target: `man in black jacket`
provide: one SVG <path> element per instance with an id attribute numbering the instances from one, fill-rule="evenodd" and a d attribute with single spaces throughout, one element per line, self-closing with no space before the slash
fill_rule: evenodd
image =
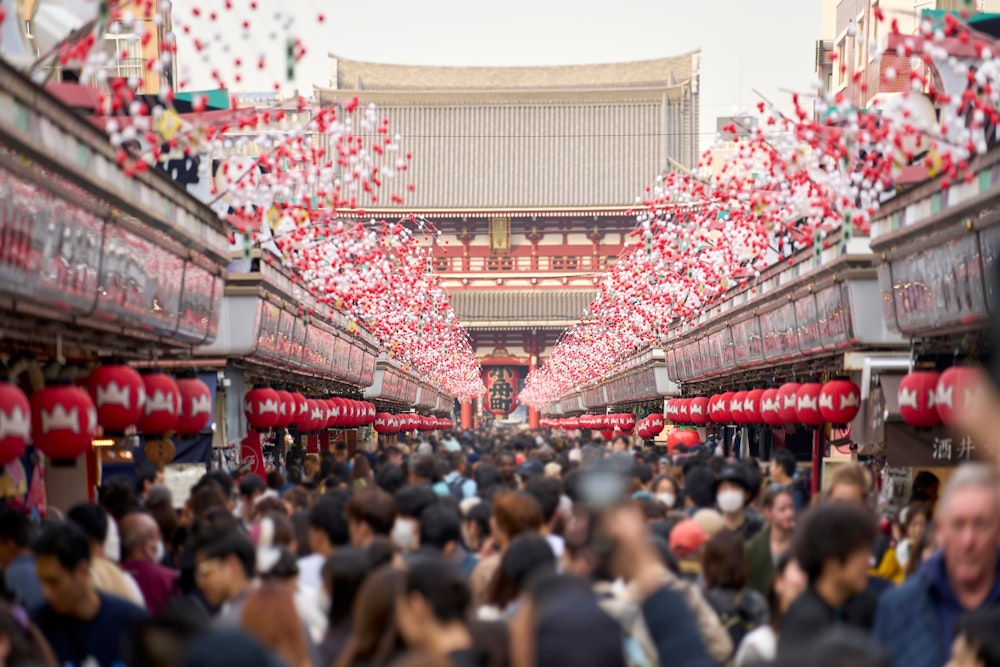
<path id="1" fill-rule="evenodd" d="M 854 502 L 834 501 L 819 506 L 808 513 L 797 530 L 792 546 L 794 557 L 809 579 L 809 586 L 789 608 L 783 620 L 779 637 L 779 656 L 818 638 L 824 630 L 836 625 L 854 625 L 866 630 L 871 618 L 858 618 L 858 614 L 848 603 L 854 597 L 864 592 L 867 587 L 871 545 L 878 531 L 871 513 Z"/>

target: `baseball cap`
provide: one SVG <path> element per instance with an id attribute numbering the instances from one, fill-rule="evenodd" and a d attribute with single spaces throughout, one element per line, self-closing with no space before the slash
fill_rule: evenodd
<path id="1" fill-rule="evenodd" d="M 669 540 L 671 551 L 679 557 L 685 557 L 697 551 L 708 541 L 709 537 L 705 529 L 694 519 L 687 519 L 678 523 L 671 532 Z"/>
<path id="2" fill-rule="evenodd" d="M 529 458 L 520 465 L 518 469 L 518 474 L 525 477 L 532 477 L 544 475 L 544 466 L 539 459 L 533 458 Z"/>

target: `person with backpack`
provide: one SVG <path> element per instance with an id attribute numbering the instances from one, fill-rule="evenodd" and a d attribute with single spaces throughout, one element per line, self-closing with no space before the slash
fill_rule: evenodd
<path id="1" fill-rule="evenodd" d="M 745 636 L 757 628 L 768 624 L 770 616 L 769 607 L 765 597 L 747 585 L 748 569 L 742 533 L 724 529 L 712 537 L 706 544 L 702 559 L 703 572 L 705 580 L 705 597 L 730 635 L 734 648 L 739 647 Z"/>
<path id="2" fill-rule="evenodd" d="M 477 496 L 478 489 L 477 484 L 474 480 L 469 478 L 464 475 L 467 461 L 467 456 L 461 451 L 455 451 L 448 454 L 448 460 L 451 467 L 451 472 L 444 477 L 444 482 L 450 495 L 460 501 Z"/>

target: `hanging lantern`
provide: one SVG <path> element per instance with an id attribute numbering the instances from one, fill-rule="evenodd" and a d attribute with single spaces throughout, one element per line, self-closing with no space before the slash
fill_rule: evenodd
<path id="1" fill-rule="evenodd" d="M 682 398 L 677 400 L 677 412 L 676 423 L 683 424 L 690 424 L 690 398 Z"/>
<path id="2" fill-rule="evenodd" d="M 265 387 L 256 387 L 247 393 L 244 402 L 244 408 L 248 423 L 252 429 L 259 431 L 273 428 L 280 422 L 279 396 L 275 390 Z"/>
<path id="3" fill-rule="evenodd" d="M 710 402 L 710 414 L 713 422 L 717 424 L 726 424 L 730 422 L 732 418 L 729 407 L 732 393 L 724 393 L 713 396 Z"/>
<path id="4" fill-rule="evenodd" d="M 564 428 L 568 430 L 577 430 L 581 428 L 580 422 L 580 418 L 566 418 L 564 421 Z"/>
<path id="5" fill-rule="evenodd" d="M 25 394 L 15 384 L 0 383 L 0 465 L 6 465 L 22 456 L 31 437 L 31 426 L 32 412 L 29 401 Z"/>
<path id="6" fill-rule="evenodd" d="M 292 393 L 284 390 L 278 390 L 277 393 L 279 401 L 279 421 L 276 427 L 281 428 L 288 428 L 295 420 L 297 416 L 297 405 Z"/>
<path id="7" fill-rule="evenodd" d="M 295 392 L 291 394 L 294 401 L 295 408 L 292 423 L 300 430 L 304 430 L 303 427 L 308 421 L 309 417 L 309 407 L 306 398 L 301 393 Z"/>
<path id="8" fill-rule="evenodd" d="M 211 391 L 205 383 L 197 378 L 182 378 L 176 381 L 180 395 L 180 413 L 174 428 L 177 434 L 181 436 L 193 435 L 202 432 L 211 421 L 212 413 L 212 400 Z"/>
<path id="9" fill-rule="evenodd" d="M 390 423 L 392 415 L 388 413 L 381 412 L 376 414 L 374 424 L 374 430 L 380 434 L 388 434 L 390 431 Z"/>
<path id="10" fill-rule="evenodd" d="M 974 367 L 954 366 L 942 372 L 936 386 L 935 395 L 935 407 L 943 423 L 948 426 L 954 426 L 958 421 L 962 413 L 969 409 L 973 398 L 985 381 L 985 376 L 982 369 Z"/>
<path id="11" fill-rule="evenodd" d="M 764 423 L 771 426 L 781 426 L 783 423 L 779 411 L 778 388 L 770 388 L 763 391 L 760 400 L 760 407 L 761 417 Z"/>
<path id="12" fill-rule="evenodd" d="M 31 429 L 34 445 L 50 459 L 74 459 L 90 449 L 93 435 L 98 426 L 96 408 L 87 392 L 77 387 L 69 386 L 52 386 L 33 393 L 30 398 L 31 414 Z"/>
<path id="13" fill-rule="evenodd" d="M 319 399 L 307 399 L 309 418 L 304 429 L 307 432 L 317 432 L 321 430 L 325 427 L 327 417 L 326 412 L 326 406 Z"/>
<path id="14" fill-rule="evenodd" d="M 822 390 L 822 385 L 815 382 L 809 382 L 801 385 L 796 393 L 796 419 L 798 423 L 807 426 L 816 427 L 821 426 L 826 422 L 819 408 L 819 397 Z"/>
<path id="15" fill-rule="evenodd" d="M 327 401 L 333 408 L 335 414 L 333 419 L 327 423 L 327 428 L 332 428 L 337 429 L 344 428 L 347 418 L 347 403 L 345 399 L 337 397 L 333 397 Z"/>
<path id="16" fill-rule="evenodd" d="M 906 423 L 917 428 L 931 428 L 941 423 L 941 418 L 936 407 L 936 391 L 941 375 L 935 371 L 914 371 L 904 376 L 900 383 L 898 391 L 898 399 L 900 415 Z"/>
<path id="17" fill-rule="evenodd" d="M 823 385 L 819 398 L 819 409 L 825 421 L 835 426 L 843 427 L 853 421 L 860 409 L 860 390 L 855 383 L 847 379 L 835 379 Z"/>
<path id="18" fill-rule="evenodd" d="M 341 417 L 341 412 L 339 407 L 334 399 L 324 399 L 320 401 L 325 413 L 325 421 L 323 427 L 324 430 L 334 428 L 340 419 Z"/>
<path id="19" fill-rule="evenodd" d="M 649 429 L 647 423 L 645 419 L 638 421 L 636 432 L 638 437 L 642 439 L 646 439 L 650 437 Z"/>
<path id="20" fill-rule="evenodd" d="M 797 393 L 801 385 L 798 383 L 792 382 L 782 385 L 778 390 L 776 399 L 779 417 L 782 424 L 797 424 Z"/>
<path id="21" fill-rule="evenodd" d="M 672 454 L 677 446 L 682 445 L 689 448 L 697 447 L 700 443 L 700 438 L 696 430 L 685 428 L 676 428 L 671 430 L 667 437 L 667 443 L 668 451 Z"/>
<path id="22" fill-rule="evenodd" d="M 368 425 L 374 423 L 375 415 L 377 411 L 375 405 L 370 402 L 363 402 L 364 410 L 364 418 L 363 425 Z"/>
<path id="23" fill-rule="evenodd" d="M 692 398 L 689 407 L 689 417 L 692 423 L 699 426 L 707 425 L 710 421 L 709 409 L 710 399 L 703 396 Z"/>
<path id="24" fill-rule="evenodd" d="M 731 420 L 737 424 L 747 424 L 744 408 L 747 392 L 745 391 L 734 392 L 730 401 L 730 408 Z"/>
<path id="25" fill-rule="evenodd" d="M 669 399 L 666 404 L 666 417 L 672 422 L 676 422 L 678 416 L 679 402 L 678 404 L 679 399 Z"/>
<path id="26" fill-rule="evenodd" d="M 651 437 L 654 437 L 662 432 L 665 426 L 665 422 L 664 415 L 657 413 L 653 413 L 647 417 L 647 426 Z"/>
<path id="27" fill-rule="evenodd" d="M 761 406 L 760 402 L 764 392 L 762 389 L 754 389 L 747 392 L 744 401 L 744 415 L 745 423 L 750 424 L 759 424 L 764 422 L 761 414 Z"/>
<path id="28" fill-rule="evenodd" d="M 137 425 L 139 431 L 146 435 L 161 435 L 173 430 L 180 416 L 181 396 L 177 383 L 171 376 L 161 373 L 151 373 L 143 376 L 145 396 L 144 414 Z"/>
<path id="29" fill-rule="evenodd" d="M 630 413 L 624 413 L 621 418 L 620 423 L 620 428 L 623 432 L 628 433 L 634 429 L 636 425 L 636 418 L 634 414 Z"/>
<path id="30" fill-rule="evenodd" d="M 144 413 L 146 395 L 143 377 L 134 369 L 125 365 L 105 365 L 94 369 L 89 376 L 87 383 L 89 393 L 98 411 L 98 423 L 107 433 L 122 433 L 127 429 L 138 424 Z"/>

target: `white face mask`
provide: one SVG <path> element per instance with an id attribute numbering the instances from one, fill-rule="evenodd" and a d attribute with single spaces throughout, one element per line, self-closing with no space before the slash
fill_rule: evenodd
<path id="1" fill-rule="evenodd" d="M 744 496 L 743 492 L 735 490 L 728 490 L 720 492 L 717 496 L 717 504 L 720 510 L 724 514 L 734 514 L 744 507 Z"/>
<path id="2" fill-rule="evenodd" d="M 397 518 L 391 532 L 391 539 L 397 546 L 405 551 L 410 551 L 415 550 L 418 546 L 418 536 L 414 522 L 408 519 Z"/>
<path id="3" fill-rule="evenodd" d="M 162 540 L 158 540 L 156 544 L 156 550 L 153 557 L 156 564 L 161 564 L 165 556 L 165 548 Z"/>
<path id="4" fill-rule="evenodd" d="M 674 506 L 676 499 L 674 494 L 670 493 L 659 493 L 655 495 L 655 499 L 667 508 L 671 508 Z"/>

